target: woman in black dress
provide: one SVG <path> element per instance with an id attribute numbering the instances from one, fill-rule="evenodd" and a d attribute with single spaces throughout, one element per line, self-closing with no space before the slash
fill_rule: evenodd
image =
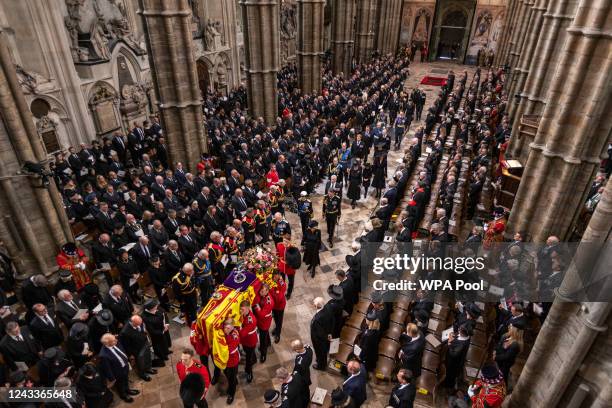
<path id="1" fill-rule="evenodd" d="M 348 198 L 351 199 L 351 205 L 354 210 L 356 205 L 356 201 L 360 199 L 361 195 L 361 191 L 362 177 L 363 171 L 360 164 L 360 162 L 357 158 L 353 164 L 349 172 Z"/>
<path id="2" fill-rule="evenodd" d="M 117 268 L 120 274 L 121 284 L 123 288 L 127 291 L 133 303 L 140 303 L 140 299 L 138 298 L 137 291 L 139 286 L 136 280 L 130 286 L 130 280 L 139 278 L 139 270 L 136 262 L 130 254 L 126 250 L 122 250 L 119 261 L 117 264 Z"/>
<path id="3" fill-rule="evenodd" d="M 89 328 L 85 323 L 77 322 L 71 326 L 66 343 L 67 356 L 71 359 L 77 369 L 83 366 L 93 356 L 93 352 L 89 346 Z"/>
<path id="4" fill-rule="evenodd" d="M 367 372 L 372 372 L 376 367 L 378 356 L 378 347 L 380 335 L 380 322 L 377 318 L 377 314 L 373 311 L 372 311 L 366 315 L 366 327 L 362 332 L 358 344 L 361 350 L 358 357 L 365 364 Z"/>
<path id="5" fill-rule="evenodd" d="M 509 383 L 509 376 L 511 367 L 514 365 L 516 358 L 521 351 L 523 346 L 523 336 L 522 331 L 511 325 L 510 325 L 507 333 L 503 335 L 498 344 L 493 355 L 494 358 L 499 368 L 503 375 L 507 386 Z"/>
<path id="6" fill-rule="evenodd" d="M 304 238 L 304 247 L 305 247 L 303 259 L 304 263 L 308 265 L 308 270 L 310 271 L 310 275 L 314 278 L 316 266 L 320 265 L 319 252 L 321 245 L 321 231 L 317 228 L 318 222 L 314 220 L 311 220 L 305 233 Z"/>
<path id="7" fill-rule="evenodd" d="M 376 188 L 376 193 L 375 197 L 380 198 L 383 189 L 385 188 L 386 182 L 387 171 L 386 156 L 381 155 L 374 158 L 373 171 L 373 176 L 372 187 Z"/>
<path id="8" fill-rule="evenodd" d="M 362 173 L 362 184 L 364 188 L 364 198 L 367 198 L 367 192 L 370 186 L 372 179 L 372 165 L 369 163 L 365 163 Z"/>
<path id="9" fill-rule="evenodd" d="M 113 394 L 107 386 L 105 381 L 98 371 L 96 367 L 93 363 L 86 363 L 79 371 L 76 383 L 77 389 L 85 399 L 85 403 L 88 408 L 107 408 L 113 403 Z"/>

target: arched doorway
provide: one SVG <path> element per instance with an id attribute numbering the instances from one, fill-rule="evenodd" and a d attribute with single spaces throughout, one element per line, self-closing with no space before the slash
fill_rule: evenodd
<path id="1" fill-rule="evenodd" d="M 452 60 L 460 63 L 464 62 L 465 55 L 469 39 L 470 29 L 475 11 L 476 1 L 470 0 L 439 0 L 437 3 L 435 19 L 434 33 L 430 47 L 432 60 Z"/>
<path id="2" fill-rule="evenodd" d="M 207 99 L 206 98 L 210 85 L 210 76 L 208 66 L 205 61 L 201 59 L 196 62 L 199 86 L 203 99 Z"/>

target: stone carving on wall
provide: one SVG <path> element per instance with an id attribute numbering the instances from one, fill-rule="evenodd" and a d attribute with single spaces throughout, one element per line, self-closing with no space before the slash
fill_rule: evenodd
<path id="1" fill-rule="evenodd" d="M 206 24 L 204 36 L 205 48 L 208 51 L 213 51 L 220 47 L 224 45 L 224 42 L 222 34 L 223 28 L 221 21 L 209 19 Z"/>
<path id="2" fill-rule="evenodd" d="M 487 9 L 479 14 L 476 25 L 474 35 L 474 42 L 487 42 L 490 31 L 492 20 L 492 15 Z"/>
<path id="3" fill-rule="evenodd" d="M 75 62 L 86 61 L 89 59 L 88 50 L 79 45 L 79 37 L 80 31 L 79 27 L 81 19 L 80 9 L 84 2 L 84 0 L 65 0 L 68 15 L 66 16 L 64 21 L 70 37 L 71 49 L 72 57 Z"/>
<path id="4" fill-rule="evenodd" d="M 90 108 L 93 116 L 96 129 L 98 135 L 106 134 L 120 127 L 117 111 L 118 98 L 114 90 L 110 89 L 110 85 L 97 85 L 92 94 L 89 101 Z"/>
<path id="5" fill-rule="evenodd" d="M 293 55 L 295 48 L 295 41 L 297 33 L 297 6 L 293 3 L 283 2 L 281 6 L 280 13 L 281 61 L 287 61 Z"/>
<path id="6" fill-rule="evenodd" d="M 109 19 L 107 23 L 107 30 L 112 38 L 118 40 L 122 40 L 135 52 L 139 55 L 145 54 L 146 50 L 142 48 L 140 44 L 135 40 L 133 32 L 129 24 L 127 12 L 125 4 L 120 1 L 114 0 L 110 2 L 114 4 L 119 12 L 119 17 Z"/>
<path id="7" fill-rule="evenodd" d="M 199 0 L 188 0 L 188 2 L 192 12 L 192 21 L 194 36 L 194 38 L 200 38 L 202 35 L 202 30 L 203 32 L 201 21 L 199 15 Z"/>
<path id="8" fill-rule="evenodd" d="M 106 31 L 106 26 L 105 21 L 102 17 L 98 16 L 92 27 L 91 32 L 91 40 L 92 46 L 98 57 L 105 60 L 109 60 L 111 55 L 109 47 L 109 37 Z"/>
<path id="9" fill-rule="evenodd" d="M 41 133 L 49 131 L 55 131 L 56 127 L 57 127 L 57 123 L 47 115 L 44 115 L 38 119 L 36 124 L 38 132 Z"/>
<path id="10" fill-rule="evenodd" d="M 18 80 L 25 93 L 29 93 L 36 94 L 38 86 L 39 80 L 40 75 L 34 73 L 30 73 L 23 69 L 24 68 L 17 64 L 15 66 L 17 74 Z"/>

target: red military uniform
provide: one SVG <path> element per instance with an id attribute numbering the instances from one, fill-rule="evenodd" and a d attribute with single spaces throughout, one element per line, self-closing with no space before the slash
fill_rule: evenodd
<path id="1" fill-rule="evenodd" d="M 82 269 L 80 266 L 81 263 L 87 265 L 89 260 L 82 249 L 78 248 L 77 247 L 75 256 L 70 256 L 62 250 L 56 257 L 56 262 L 60 269 L 71 271 L 77 290 L 79 290 L 87 284 L 91 282 L 91 278 L 87 269 Z"/>
<path id="2" fill-rule="evenodd" d="M 208 389 L 210 384 L 210 380 L 207 368 L 197 359 L 193 359 L 193 364 L 189 367 L 185 366 L 181 360 L 176 364 L 176 368 L 178 376 L 181 382 L 184 380 L 187 374 L 194 373 L 199 373 L 204 380 L 205 388 Z"/>
<path id="3" fill-rule="evenodd" d="M 229 358 L 226 367 L 229 368 L 233 368 L 238 366 L 240 359 L 240 354 L 238 348 L 240 344 L 240 336 L 237 330 L 235 329 L 225 336 L 228 347 L 229 353 Z"/>
<path id="4" fill-rule="evenodd" d="M 257 328 L 257 320 L 253 312 L 249 312 L 248 316 L 243 316 L 242 326 L 241 326 L 239 334 L 240 336 L 240 344 L 245 347 L 249 347 L 253 348 L 256 347 L 258 341 Z"/>
<path id="5" fill-rule="evenodd" d="M 236 239 L 228 235 L 228 236 L 225 237 L 224 242 L 224 248 L 225 252 L 230 258 L 230 262 L 233 263 L 237 262 L 237 259 L 236 260 L 232 260 L 232 256 L 233 254 L 236 258 L 238 257 L 239 253 L 239 248 Z"/>
<path id="6" fill-rule="evenodd" d="M 471 398 L 473 408 L 497 408 L 501 407 L 506 395 L 506 390 L 505 383 L 502 381 L 494 384 L 478 379 L 472 387 L 477 392 Z"/>
<path id="7" fill-rule="evenodd" d="M 285 295 L 287 290 L 287 286 L 284 279 L 280 278 L 276 283 L 277 285 L 275 288 L 271 288 L 269 294 L 273 300 L 273 310 L 284 310 L 287 302 Z"/>
<path id="8" fill-rule="evenodd" d="M 257 327 L 261 330 L 266 331 L 270 328 L 272 321 L 272 311 L 274 307 L 274 301 L 269 294 L 262 298 L 258 295 L 256 299 L 253 307 L 254 311 L 257 321 Z"/>
<path id="9" fill-rule="evenodd" d="M 199 331 L 197 326 L 197 322 L 193 322 L 191 326 L 190 342 L 197 354 L 201 356 L 207 356 L 209 353 L 209 348 L 207 343 L 204 338 Z"/>
<path id="10" fill-rule="evenodd" d="M 279 260 L 278 265 L 279 270 L 283 273 L 287 275 L 295 275 L 296 271 L 295 269 L 289 267 L 285 262 L 285 258 L 286 246 L 283 242 L 279 242 L 276 246 L 277 251 Z"/>

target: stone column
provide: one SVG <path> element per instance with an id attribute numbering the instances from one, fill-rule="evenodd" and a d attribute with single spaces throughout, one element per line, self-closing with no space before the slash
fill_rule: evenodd
<path id="1" fill-rule="evenodd" d="M 240 0 L 243 18 L 245 55 L 247 75 L 247 91 L 249 111 L 253 117 L 263 117 L 267 124 L 273 124 L 278 116 L 277 95 L 277 73 L 280 65 L 279 18 L 279 0 Z"/>
<path id="2" fill-rule="evenodd" d="M 530 17 L 524 37 L 523 45 L 521 47 L 519 59 L 517 65 L 513 71 L 513 81 L 510 85 L 508 94 L 509 98 L 509 116 L 513 118 L 518 104 L 515 97 L 516 94 L 522 94 L 529 68 L 533 59 L 534 51 L 539 35 L 540 36 L 544 12 L 546 11 L 547 3 L 551 0 L 536 0 L 532 5 Z"/>
<path id="3" fill-rule="evenodd" d="M 582 297 L 586 275 L 586 272 L 597 268 L 598 258 L 604 257 L 608 242 L 606 242 L 612 230 L 612 183 L 608 183 L 602 198 L 595 211 L 584 234 L 580 244 L 570 265 L 547 318 L 539 334 L 512 394 L 505 403 L 504 407 L 546 406 L 555 407 L 562 396 L 567 395 L 566 390 L 602 328 L 610 311 L 610 303 L 601 302 L 595 303 L 582 303 L 588 312 L 581 310 L 581 304 L 571 300 L 586 300 Z M 604 336 L 603 341 L 610 340 Z"/>
<path id="4" fill-rule="evenodd" d="M 521 20 L 519 20 L 521 12 L 523 8 L 523 4 L 525 0 L 514 0 L 513 6 L 510 10 L 510 18 L 505 36 L 502 43 L 503 48 L 500 54 L 500 58 L 499 63 L 502 65 L 507 65 L 509 61 L 509 53 L 513 43 L 513 38 L 518 28 L 517 23 Z"/>
<path id="5" fill-rule="evenodd" d="M 517 27 L 512 38 L 508 59 L 508 63 L 511 68 L 511 81 L 513 81 L 516 76 L 516 68 L 521 53 L 522 47 L 530 21 L 532 10 L 532 6 L 536 0 L 524 0 L 521 11 L 517 21 L 516 20 Z M 512 95 L 508 96 L 512 98 Z"/>
<path id="6" fill-rule="evenodd" d="M 541 115 L 546 103 L 547 94 L 551 80 L 557 67 L 560 55 L 567 36 L 567 28 L 575 16 L 578 0 L 549 0 L 547 9 L 543 16 L 543 21 L 541 26 L 537 28 L 538 37 L 533 56 L 538 58 L 533 58 L 530 64 L 520 103 L 513 117 L 513 129 L 517 131 L 512 135 L 509 148 L 509 155 L 525 164 L 529 151 L 529 145 L 534 139 L 528 135 L 519 135 L 518 131 L 522 115 Z"/>
<path id="7" fill-rule="evenodd" d="M 509 231 L 526 231 L 528 238 L 535 242 L 544 242 L 549 235 L 557 235 L 562 241 L 568 237 L 584 203 L 589 186 L 605 154 L 612 125 L 612 116 L 608 115 L 612 108 L 612 84 L 610 74 L 612 68 L 611 39 L 608 34 L 612 27 L 612 20 L 609 15 L 612 6 L 608 0 L 581 0 L 574 21 L 567 31 L 568 37 L 564 45 L 548 94 L 548 101 L 540 122 L 534 142 L 530 146 L 530 151 L 520 186 L 510 215 Z"/>
<path id="8" fill-rule="evenodd" d="M 298 10 L 297 57 L 298 79 L 300 88 L 303 93 L 313 93 L 318 94 L 321 90 L 321 83 L 322 79 L 321 72 L 322 65 L 321 60 L 324 53 L 323 42 L 324 10 L 325 0 L 298 0 L 297 4 Z"/>
<path id="9" fill-rule="evenodd" d="M 139 0 L 140 12 L 142 16 L 146 42 L 152 77 L 156 92 L 160 115 L 168 144 L 171 163 L 181 162 L 194 170 L 202 152 L 207 152 L 207 141 L 202 110 L 202 103 L 193 51 L 191 8 L 186 0 Z"/>
<path id="10" fill-rule="evenodd" d="M 356 37 L 355 58 L 358 63 L 365 63 L 370 57 L 374 48 L 374 40 L 375 34 L 374 30 L 376 15 L 376 10 L 377 4 L 376 0 L 358 0 L 357 7 L 356 30 Z"/>
<path id="11" fill-rule="evenodd" d="M 335 74 L 342 73 L 346 77 L 350 76 L 352 70 L 352 66 L 354 41 L 353 35 L 354 29 L 354 20 L 356 9 L 356 5 L 355 0 L 334 0 L 333 4 L 332 21 L 331 45 L 332 55 L 332 69 Z"/>
<path id="12" fill-rule="evenodd" d="M 382 54 L 392 53 L 396 52 L 398 43 L 401 14 L 402 0 L 384 0 L 379 3 L 380 10 L 377 25 L 376 47 Z"/>
<path id="13" fill-rule="evenodd" d="M 0 198 L 0 238 L 5 244 L 21 278 L 37 273 L 50 274 L 55 267 L 55 258 L 61 245 L 73 239 L 71 231 L 63 206 L 62 201 L 52 177 L 48 186 L 44 186 L 40 177 L 20 174 L 25 162 L 42 163 L 47 160 L 42 141 L 35 128 L 34 121 L 19 84 L 15 68 L 15 63 L 11 56 L 5 34 L 0 31 L 0 119 Z"/>
<path id="14" fill-rule="evenodd" d="M 518 0 L 509 0 L 506 9 L 506 15 L 504 21 L 504 25 L 500 39 L 495 53 L 494 62 L 495 66 L 501 66 L 504 64 L 505 52 L 509 39 L 508 38 L 512 30 L 513 25 L 512 25 L 515 15 L 517 8 L 517 4 Z"/>

